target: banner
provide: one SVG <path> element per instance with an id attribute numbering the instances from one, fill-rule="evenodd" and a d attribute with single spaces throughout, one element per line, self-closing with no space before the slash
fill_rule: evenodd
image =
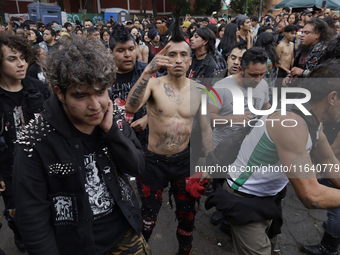
<path id="1" fill-rule="evenodd" d="M 74 23 L 75 22 L 78 20 L 81 22 L 83 21 L 85 17 L 93 22 L 93 24 L 96 24 L 96 19 L 97 19 L 104 22 L 104 14 L 92 13 L 85 13 L 87 14 L 81 13 L 67 13 L 66 16 L 67 21 Z"/>

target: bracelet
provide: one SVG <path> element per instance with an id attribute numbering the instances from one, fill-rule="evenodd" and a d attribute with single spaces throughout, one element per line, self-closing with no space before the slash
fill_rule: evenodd
<path id="1" fill-rule="evenodd" d="M 311 72 L 307 69 L 303 71 L 302 76 L 304 77 L 309 76 L 307 75 Z"/>

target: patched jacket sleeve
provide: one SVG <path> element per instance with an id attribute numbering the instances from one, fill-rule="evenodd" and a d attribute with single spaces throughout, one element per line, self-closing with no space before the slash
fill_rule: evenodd
<path id="1" fill-rule="evenodd" d="M 144 153 L 141 145 L 135 134 L 135 133 L 125 120 L 121 120 L 117 123 L 114 121 L 112 126 L 110 130 L 103 138 L 108 142 L 110 151 L 119 169 L 119 170 L 132 176 L 140 176 L 144 170 L 145 166 Z"/>
<path id="2" fill-rule="evenodd" d="M 29 254 L 34 255 L 48 254 L 51 255 L 59 255 L 59 252 L 54 232 L 51 223 L 51 205 L 48 196 L 48 183 L 46 179 L 40 157 L 37 152 L 24 152 L 24 148 L 21 146 L 17 146 L 15 150 L 15 156 L 13 172 L 13 190 L 16 209 L 16 222 L 27 250 Z"/>

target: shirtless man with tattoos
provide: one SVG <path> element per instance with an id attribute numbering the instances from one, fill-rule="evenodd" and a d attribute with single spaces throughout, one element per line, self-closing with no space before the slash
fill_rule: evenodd
<path id="1" fill-rule="evenodd" d="M 190 151 L 189 144 L 193 120 L 196 113 L 201 111 L 201 90 L 197 88 L 202 86 L 186 78 L 186 73 L 191 63 L 190 52 L 190 46 L 184 41 L 172 41 L 160 52 L 154 58 L 146 68 L 135 85 L 131 90 L 127 98 L 126 111 L 135 112 L 143 105 L 147 103 L 149 134 L 148 148 L 146 152 L 146 169 L 142 176 L 142 185 L 143 195 L 142 199 L 143 235 L 148 241 L 156 222 L 158 212 L 161 206 L 163 189 L 170 183 L 176 204 L 176 216 L 178 220 L 177 237 L 179 244 L 178 254 L 189 254 L 191 248 L 195 211 L 195 198 L 185 191 L 186 181 L 190 175 Z M 212 131 L 207 116 L 199 116 L 202 133 L 202 142 L 206 155 L 213 150 L 213 142 Z M 168 75 L 158 78 L 149 78 L 152 74 L 158 71 L 162 66 L 168 69 Z"/>

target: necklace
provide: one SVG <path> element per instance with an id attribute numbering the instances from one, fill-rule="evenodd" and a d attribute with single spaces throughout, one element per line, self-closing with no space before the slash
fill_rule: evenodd
<path id="1" fill-rule="evenodd" d="M 196 58 L 197 58 L 201 57 L 207 54 L 207 52 L 197 55 L 195 53 Z"/>
<path id="2" fill-rule="evenodd" d="M 156 45 L 151 41 L 150 43 L 151 43 L 154 48 L 159 48 L 160 46 L 160 44 Z"/>

